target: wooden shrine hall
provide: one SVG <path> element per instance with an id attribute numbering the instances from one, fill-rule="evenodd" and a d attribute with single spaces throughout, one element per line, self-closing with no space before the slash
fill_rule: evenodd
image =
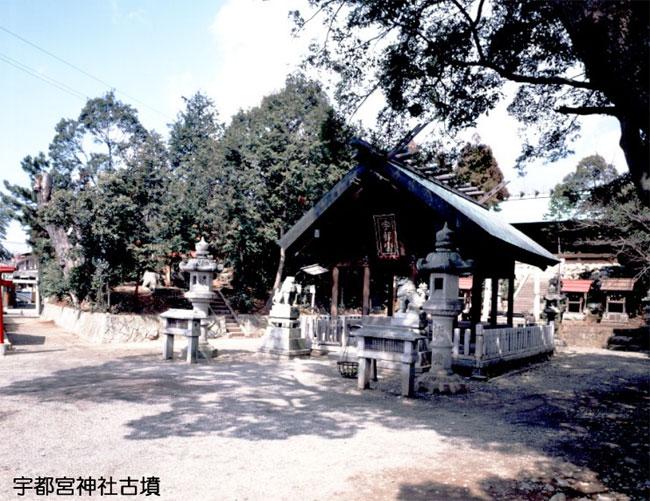
<path id="1" fill-rule="evenodd" d="M 504 221 L 464 191 L 453 188 L 431 174 L 431 169 L 418 169 L 395 155 L 380 152 L 367 143 L 357 140 L 358 165 L 350 171 L 303 216 L 278 242 L 286 254 L 285 275 L 295 275 L 299 283 L 316 285 L 316 304 L 333 317 L 349 314 L 383 314 L 391 316 L 399 277 L 410 278 L 416 284 L 427 280 L 417 275 L 416 262 L 433 250 L 436 232 L 446 223 L 454 232 L 456 246 L 464 259 L 472 259 L 474 263 L 469 319 L 473 325 L 480 322 L 485 279 L 492 279 L 490 324 L 496 326 L 500 278 L 507 282 L 507 323 L 512 326 L 515 260 L 542 268 L 558 263 L 554 256 L 534 241 Z"/>

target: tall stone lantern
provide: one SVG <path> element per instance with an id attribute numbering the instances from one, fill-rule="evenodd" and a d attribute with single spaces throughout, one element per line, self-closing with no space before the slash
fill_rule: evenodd
<path id="1" fill-rule="evenodd" d="M 215 296 L 213 289 L 213 280 L 220 267 L 208 252 L 209 245 L 202 236 L 200 241 L 195 244 L 195 257 L 191 258 L 186 261 L 180 263 L 179 267 L 181 271 L 189 273 L 189 291 L 183 295 L 192 303 L 193 311 L 201 317 L 201 332 L 199 348 L 200 355 L 206 358 L 210 358 L 216 355 L 216 350 L 211 347 L 208 342 L 207 333 L 210 322 L 210 304 Z"/>
<path id="2" fill-rule="evenodd" d="M 463 300 L 459 298 L 459 276 L 470 271 L 473 265 L 472 260 L 463 260 L 453 244 L 453 232 L 445 222 L 444 227 L 436 233 L 435 250 L 427 255 L 425 259 L 419 259 L 416 266 L 420 272 L 429 272 L 429 297 L 422 308 L 426 313 L 431 327 L 430 347 L 432 354 L 431 370 L 420 378 L 419 383 L 429 390 L 443 392 L 455 392 L 464 386 L 459 377 L 452 375 L 452 339 L 454 323 L 463 307 Z"/>

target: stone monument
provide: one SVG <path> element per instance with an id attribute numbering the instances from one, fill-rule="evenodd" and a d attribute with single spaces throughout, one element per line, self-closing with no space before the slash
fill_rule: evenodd
<path id="1" fill-rule="evenodd" d="M 454 324 L 463 307 L 463 300 L 459 298 L 459 275 L 469 272 L 473 266 L 473 262 L 469 260 L 463 260 L 452 243 L 453 233 L 445 222 L 444 227 L 436 233 L 435 250 L 427 255 L 425 259 L 419 259 L 416 266 L 420 272 L 429 272 L 429 296 L 422 308 L 426 314 L 430 324 L 431 339 L 429 344 L 431 351 L 431 368 L 429 372 L 422 375 L 418 380 L 418 387 L 432 392 L 453 393 L 464 389 L 465 385 L 460 377 L 452 373 L 452 339 Z"/>
<path id="2" fill-rule="evenodd" d="M 198 350 L 199 357 L 204 358 L 211 358 L 217 356 L 217 350 L 209 344 L 207 335 L 212 316 L 210 310 L 210 303 L 215 296 L 213 289 L 213 281 L 215 273 L 219 267 L 217 263 L 208 252 L 208 243 L 202 238 L 195 246 L 195 257 L 189 259 L 180 263 L 179 267 L 181 271 L 189 273 L 189 291 L 184 295 L 192 304 L 193 310 L 201 319 L 201 332 Z"/>
<path id="3" fill-rule="evenodd" d="M 291 358 L 309 356 L 311 350 L 307 347 L 305 339 L 301 337 L 301 331 L 299 323 L 299 311 L 297 307 L 297 301 L 302 289 L 300 285 L 296 283 L 294 277 L 286 277 L 279 290 L 274 294 L 272 307 L 269 314 L 268 325 L 259 350 L 264 353 L 282 356 Z"/>

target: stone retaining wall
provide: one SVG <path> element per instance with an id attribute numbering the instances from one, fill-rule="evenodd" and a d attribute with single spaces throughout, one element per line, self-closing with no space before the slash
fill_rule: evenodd
<path id="1" fill-rule="evenodd" d="M 581 321 L 576 321 L 566 320 L 562 322 L 560 330 L 557 336 L 560 340 L 565 342 L 567 346 L 599 348 L 607 348 L 607 342 L 609 338 L 613 336 L 615 326 Z"/>
<path id="2" fill-rule="evenodd" d="M 157 315 L 115 314 L 81 311 L 74 308 L 49 303 L 45 303 L 41 315 L 41 319 L 53 321 L 56 325 L 83 338 L 95 343 L 139 342 L 158 338 L 161 330 L 161 324 Z"/>
<path id="3" fill-rule="evenodd" d="M 74 308 L 45 302 L 41 316 L 42 320 L 50 320 L 60 327 L 90 341 L 100 343 L 137 342 L 158 339 L 162 330 L 162 324 L 158 315 L 154 314 L 145 315 L 141 314 L 115 314 L 81 311 Z M 211 323 L 208 337 L 217 337 L 226 334 L 226 320 L 224 316 L 218 316 Z"/>

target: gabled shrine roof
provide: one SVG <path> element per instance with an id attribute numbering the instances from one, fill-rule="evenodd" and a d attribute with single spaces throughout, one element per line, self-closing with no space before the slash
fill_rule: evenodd
<path id="1" fill-rule="evenodd" d="M 631 291 L 634 289 L 635 279 L 631 278 L 610 278 L 608 279 L 603 279 L 601 282 L 601 290 L 606 291 Z"/>
<path id="2" fill-rule="evenodd" d="M 563 279 L 561 285 L 561 291 L 563 292 L 586 293 L 590 290 L 593 280 L 579 279 Z"/>
<path id="3" fill-rule="evenodd" d="M 366 152 L 357 166 L 351 170 L 304 215 L 277 243 L 285 249 L 289 247 L 321 217 L 338 199 L 356 183 L 363 179 L 366 174 L 373 171 L 389 179 L 397 186 L 409 192 L 448 221 L 460 220 L 476 226 L 481 230 L 502 242 L 511 250 L 516 260 L 542 267 L 555 264 L 559 261 L 549 252 L 536 242 L 506 222 L 496 213 L 489 211 L 486 207 L 463 194 L 444 184 L 418 174 L 415 170 L 390 159 Z"/>

